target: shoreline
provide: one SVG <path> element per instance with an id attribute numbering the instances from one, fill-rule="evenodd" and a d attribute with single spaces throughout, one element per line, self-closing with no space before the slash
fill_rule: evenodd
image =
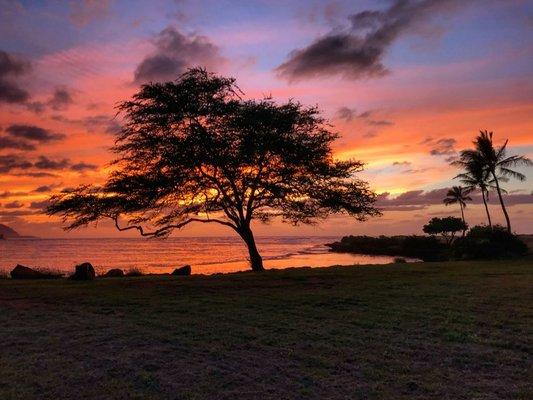
<path id="1" fill-rule="evenodd" d="M 74 239 L 66 240 L 44 240 L 26 239 L 7 241 L 0 245 L 5 255 L 0 262 L 0 270 L 8 273 L 18 264 L 33 268 L 41 268 L 67 274 L 71 273 L 75 265 L 87 262 L 92 264 L 99 276 L 109 270 L 119 268 L 126 272 L 131 269 L 140 270 L 144 273 L 171 273 L 174 269 L 184 265 L 191 265 L 193 274 L 204 275 L 242 271 L 248 271 L 247 252 L 239 239 L 230 237 L 205 238 L 173 238 L 166 241 L 150 241 L 140 238 L 131 239 L 125 238 L 115 241 L 97 239 L 83 240 Z M 322 236 L 311 238 L 303 235 L 302 237 L 263 237 L 258 240 L 264 263 L 266 269 L 280 269 L 292 267 L 324 267 L 333 265 L 384 264 L 393 262 L 394 257 L 332 252 L 326 245 L 336 238 Z"/>
<path id="2" fill-rule="evenodd" d="M 206 273 L 192 273 L 186 277 L 230 276 L 242 274 L 256 274 L 259 276 L 262 274 L 274 271 L 280 272 L 282 271 L 307 270 L 322 270 L 332 268 L 349 268 L 372 267 L 382 267 L 396 265 L 401 266 L 417 264 L 421 263 L 425 264 L 428 262 L 416 261 L 408 261 L 404 262 L 377 263 L 351 264 L 336 264 L 316 266 L 289 266 L 281 268 L 265 268 L 264 271 L 258 272 L 248 269 L 233 271 Z M 40 271 L 56 274 L 62 274 L 53 277 L 30 279 L 14 279 L 10 277 L 10 270 L 0 270 L 0 280 L 26 281 L 34 281 L 69 280 L 69 276 L 73 271 L 66 272 L 57 270 L 57 271 L 37 267 L 31 268 Z M 173 274 L 170 272 L 148 272 L 144 273 L 137 273 L 133 275 L 125 275 L 120 277 L 106 276 L 104 272 L 96 274 L 95 279 L 99 280 L 118 279 L 125 279 L 132 278 L 137 279 L 145 277 L 149 278 L 158 277 L 176 277 L 181 278 L 184 276 Z"/>

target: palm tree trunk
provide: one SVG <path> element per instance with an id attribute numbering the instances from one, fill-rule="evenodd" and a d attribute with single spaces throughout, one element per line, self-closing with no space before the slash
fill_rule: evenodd
<path id="1" fill-rule="evenodd" d="M 459 202 L 461 211 L 462 219 L 463 223 L 466 225 L 464 214 L 463 205 L 464 204 L 460 203 Z M 463 238 L 465 235 L 466 230 L 463 230 L 462 233 Z"/>
<path id="2" fill-rule="evenodd" d="M 512 234 L 510 219 L 505 206 L 499 185 L 499 183 L 495 173 L 493 171 L 492 175 L 494 179 L 496 186 L 497 192 L 503 212 L 506 220 L 507 228 L 508 232 Z"/>
<path id="3" fill-rule="evenodd" d="M 489 226 L 492 230 L 492 226 L 491 219 L 488 207 L 487 200 L 486 202 L 485 190 L 482 190 L 482 197 L 486 212 L 488 220 Z"/>

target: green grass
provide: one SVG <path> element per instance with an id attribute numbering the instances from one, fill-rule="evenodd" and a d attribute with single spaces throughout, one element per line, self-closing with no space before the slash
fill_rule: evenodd
<path id="1" fill-rule="evenodd" d="M 347 268 L 278 270 L 259 274 L 247 273 L 219 276 L 111 278 L 89 282 L 0 280 L 0 399 L 402 399 L 533 399 L 531 368 L 533 313 L 533 264 L 532 260 L 505 262 L 471 262 L 408 264 Z"/>

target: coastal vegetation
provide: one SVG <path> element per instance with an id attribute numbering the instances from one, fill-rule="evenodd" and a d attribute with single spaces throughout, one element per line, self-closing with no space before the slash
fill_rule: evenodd
<path id="1" fill-rule="evenodd" d="M 229 399 L 238 398 L 287 399 L 440 399 L 529 399 L 533 393 L 530 379 L 532 279 L 531 260 L 423 263 L 314 269 L 271 270 L 261 274 L 242 273 L 216 276 L 109 278 L 88 282 L 70 281 L 28 281 L 0 280 L 0 324 L 2 328 L 2 349 L 0 356 L 0 398 L 14 400 L 35 398 L 74 399 L 98 400 L 115 398 L 140 399 Z"/>
<path id="2" fill-rule="evenodd" d="M 130 99 L 117 107 L 126 122 L 113 149 L 118 158 L 114 162 L 115 168 L 103 186 L 84 185 L 52 196 L 48 214 L 61 216 L 70 230 L 110 218 L 119 231 L 136 230 L 143 236 L 166 237 L 175 229 L 180 229 L 192 223 L 211 223 L 229 227 L 241 237 L 248 249 L 251 268 L 255 271 L 263 270 L 263 262 L 252 231 L 252 220 L 267 222 L 275 218 L 294 224 L 314 222 L 331 214 L 343 213 L 360 220 L 381 214 L 374 206 L 376 196 L 367 183 L 355 177 L 363 168 L 363 163 L 352 160 L 337 161 L 333 158 L 331 146 L 338 135 L 329 130 L 329 126 L 316 107 L 305 107 L 294 101 L 278 104 L 268 97 L 258 101 L 243 99 L 234 79 L 211 74 L 202 69 L 191 69 L 172 82 L 146 84 Z"/>
<path id="3" fill-rule="evenodd" d="M 471 228 L 466 236 L 458 239 L 454 244 L 452 257 L 458 259 L 487 259 L 485 260 L 504 258 L 514 258 L 524 256 L 528 253 L 528 245 L 516 235 L 509 233 L 506 228 L 499 225 L 493 226 L 476 226 Z"/>
<path id="4" fill-rule="evenodd" d="M 350 235 L 342 238 L 338 242 L 329 243 L 328 246 L 334 252 L 340 252 L 364 254 L 398 256 L 417 258 L 426 261 L 439 261 L 444 259 L 444 254 L 446 247 L 442 242 L 435 237 L 431 236 L 386 236 L 382 235 L 377 237 L 367 236 L 354 236 Z"/>
<path id="5" fill-rule="evenodd" d="M 452 165 L 461 167 L 464 171 L 456 176 L 465 186 L 454 186 L 449 189 L 443 201 L 444 205 L 459 204 L 462 218 L 451 217 L 433 218 L 422 228 L 431 237 L 413 236 L 374 237 L 362 236 L 349 236 L 329 245 L 332 251 L 414 257 L 427 261 L 512 258 L 524 256 L 528 251 L 528 246 L 516 235 L 512 233 L 509 218 L 502 195 L 505 191 L 500 184 L 511 178 L 525 180 L 525 175 L 510 168 L 517 166 L 528 166 L 533 164 L 527 157 L 515 155 L 507 156 L 507 141 L 500 147 L 493 146 L 493 132 L 481 131 L 474 141 L 475 148 L 461 151 L 458 159 L 452 161 Z M 488 226 L 480 225 L 474 226 L 467 232 L 468 226 L 464 212 L 468 202 L 472 200 L 470 194 L 479 189 L 487 216 Z M 487 204 L 490 189 L 497 192 L 507 225 L 505 229 L 498 225 L 493 225 Z M 462 232 L 462 237 L 456 238 L 457 232 Z M 440 235 L 443 240 L 438 240 L 436 235 Z"/>
<path id="6" fill-rule="evenodd" d="M 470 149 L 462 150 L 458 160 L 453 160 L 452 165 L 459 166 L 466 171 L 456 176 L 469 186 L 469 188 L 479 188 L 482 192 L 483 201 L 486 209 L 489 226 L 493 225 L 492 224 L 486 201 L 489 188 L 494 188 L 497 194 L 506 222 L 506 226 L 509 233 L 513 232 L 512 231 L 510 218 L 502 195 L 505 191 L 501 186 L 501 182 L 505 182 L 512 178 L 524 181 L 527 177 L 522 173 L 511 168 L 518 166 L 532 166 L 533 162 L 525 156 L 517 155 L 507 155 L 507 148 L 508 140 L 505 140 L 504 144 L 498 147 L 493 144 L 493 133 L 485 130 L 480 132 L 473 142 L 475 149 Z M 463 205 L 460 210 L 463 211 Z"/>
<path id="7" fill-rule="evenodd" d="M 523 238 L 508 232 L 506 228 L 499 225 L 491 226 L 474 226 L 462 237 L 455 238 L 448 232 L 444 232 L 447 236 L 441 240 L 435 235 L 440 234 L 442 229 L 452 229 L 452 227 L 442 227 L 444 218 L 436 222 L 434 218 L 432 223 L 423 227 L 431 236 L 381 236 L 377 237 L 363 236 L 345 236 L 339 241 L 327 245 L 335 252 L 411 257 L 427 261 L 498 259 L 518 258 L 526 256 L 533 248 L 530 237 L 525 240 L 531 243 L 529 247 Z M 463 224 L 460 218 L 455 218 L 455 232 L 463 230 Z"/>

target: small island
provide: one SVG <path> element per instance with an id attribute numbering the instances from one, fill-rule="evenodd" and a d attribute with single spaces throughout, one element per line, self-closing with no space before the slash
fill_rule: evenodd
<path id="1" fill-rule="evenodd" d="M 11 238 L 20 238 L 21 236 L 20 234 L 13 229 L 6 225 L 2 224 L 0 224 L 0 240 L 3 240 Z"/>

